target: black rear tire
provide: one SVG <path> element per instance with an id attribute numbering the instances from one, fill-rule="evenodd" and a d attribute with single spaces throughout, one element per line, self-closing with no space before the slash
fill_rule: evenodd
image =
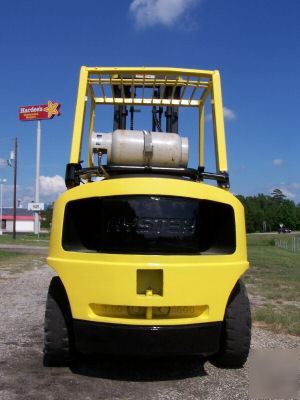
<path id="1" fill-rule="evenodd" d="M 53 277 L 51 281 L 48 292 L 46 305 L 44 329 L 44 358 L 43 360 L 44 366 L 69 366 L 72 360 L 73 347 L 72 316 L 66 292 L 61 280 L 57 277 Z"/>
<path id="2" fill-rule="evenodd" d="M 242 281 L 239 280 L 235 286 L 229 298 L 223 323 L 220 346 L 220 349 L 218 353 L 211 357 L 210 361 L 215 365 L 220 367 L 235 368 L 242 368 L 247 359 L 249 353 L 251 338 L 251 314 L 249 301 L 245 286 Z"/>

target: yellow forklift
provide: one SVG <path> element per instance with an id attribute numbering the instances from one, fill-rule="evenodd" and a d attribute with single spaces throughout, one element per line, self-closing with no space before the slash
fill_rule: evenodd
<path id="1" fill-rule="evenodd" d="M 81 67 L 70 160 L 66 168 L 66 191 L 55 201 L 49 252 L 47 262 L 58 275 L 51 280 L 47 299 L 45 321 L 44 366 L 68 365 L 77 353 L 157 356 L 162 355 L 199 355 L 222 367 L 242 367 L 248 356 L 251 333 L 251 317 L 248 298 L 241 276 L 248 269 L 244 212 L 243 206 L 229 190 L 229 186 L 220 77 L 219 72 L 192 69 L 129 67 Z M 197 109 L 199 163 L 196 168 L 189 167 L 189 139 L 179 133 L 179 111 L 185 108 Z M 216 170 L 212 172 L 206 171 L 204 164 L 204 123 L 205 113 L 212 115 Z M 97 123 L 105 122 L 108 105 L 112 109 L 113 127 L 111 133 L 96 129 L 96 109 L 105 115 Z M 144 119 L 139 115 L 146 129 L 134 129 L 135 112 L 149 110 Z M 87 143 L 87 164 L 81 160 L 82 143 Z M 213 184 L 203 183 L 209 179 Z"/>

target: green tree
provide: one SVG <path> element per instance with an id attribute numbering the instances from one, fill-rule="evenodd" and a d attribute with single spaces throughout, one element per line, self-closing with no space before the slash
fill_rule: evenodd
<path id="1" fill-rule="evenodd" d="M 41 223 L 41 227 L 44 228 L 49 229 L 51 225 L 52 220 L 53 208 L 53 204 L 49 204 L 43 212 L 41 212 L 41 216 L 42 220 Z"/>
<path id="2" fill-rule="evenodd" d="M 277 188 L 272 191 L 271 196 L 276 200 L 281 201 L 285 199 L 286 199 L 286 197 L 280 189 Z"/>
<path id="3" fill-rule="evenodd" d="M 237 196 L 244 206 L 245 210 L 246 226 L 247 232 L 251 233 L 254 232 L 263 232 L 264 221 L 266 224 L 267 231 L 271 231 L 278 230 L 280 225 L 281 224 L 293 230 L 300 229 L 300 204 L 296 205 L 292 200 L 287 199 L 280 189 L 275 189 L 270 195 L 259 194 L 256 196 L 249 196 L 245 197 L 241 195 Z"/>

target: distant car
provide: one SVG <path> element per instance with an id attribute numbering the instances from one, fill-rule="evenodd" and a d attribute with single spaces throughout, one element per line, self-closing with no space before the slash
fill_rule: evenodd
<path id="1" fill-rule="evenodd" d="M 278 233 L 291 233 L 291 229 L 290 229 L 286 227 L 283 227 L 278 229 Z"/>

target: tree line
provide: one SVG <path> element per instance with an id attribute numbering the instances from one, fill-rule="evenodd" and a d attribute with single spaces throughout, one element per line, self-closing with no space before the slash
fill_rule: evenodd
<path id="1" fill-rule="evenodd" d="M 280 189 L 274 189 L 270 195 L 259 194 L 255 196 L 247 196 L 247 197 L 240 195 L 237 196 L 244 206 L 245 210 L 246 224 L 246 228 L 248 233 L 268 231 L 267 232 L 279 230 L 282 225 L 292 230 L 300 230 L 300 204 L 296 205 L 293 201 L 287 198 Z"/>

